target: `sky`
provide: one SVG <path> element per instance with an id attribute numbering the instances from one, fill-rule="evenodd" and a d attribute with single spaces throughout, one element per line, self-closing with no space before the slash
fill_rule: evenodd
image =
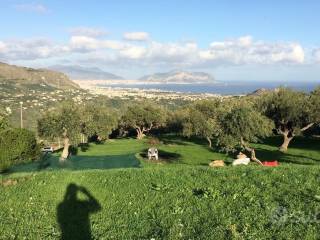
<path id="1" fill-rule="evenodd" d="M 245 0 L 197 0 L 170 0 L 152 1 L 148 0 L 120 1 L 43 0 L 36 1 L 0 0 L 0 61 L 20 65 L 34 67 L 46 67 L 54 65 L 78 65 L 90 67 L 96 67 L 132 80 L 147 74 L 175 70 L 200 71 L 212 74 L 217 80 L 226 81 L 300 81 L 311 82 L 320 81 L 320 0 L 263 0 L 259 1 Z"/>

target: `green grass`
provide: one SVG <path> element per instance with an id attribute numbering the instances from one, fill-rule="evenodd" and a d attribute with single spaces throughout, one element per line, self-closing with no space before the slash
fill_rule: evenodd
<path id="1" fill-rule="evenodd" d="M 314 165 L 320 164 L 320 138 L 312 138 L 306 139 L 301 137 L 297 137 L 293 139 L 291 143 L 287 152 L 285 153 L 278 151 L 278 146 L 280 146 L 282 138 L 278 137 L 275 137 L 264 140 L 264 144 L 256 144 L 254 145 L 256 149 L 258 157 L 264 160 L 277 160 L 284 164 Z"/>
<path id="2" fill-rule="evenodd" d="M 59 153 L 55 154 L 48 159 L 42 161 L 29 164 L 25 164 L 13 167 L 9 172 L 24 172 L 50 170 L 57 170 L 66 169 L 73 170 L 96 169 L 124 168 L 139 167 L 156 167 L 155 164 L 149 163 L 140 156 L 140 153 L 145 153 L 150 146 L 147 142 L 147 140 L 139 141 L 135 139 L 120 139 L 118 140 L 110 140 L 103 144 L 90 144 L 89 148 L 85 151 L 79 150 L 77 155 L 71 156 L 67 163 L 64 165 L 59 164 Z M 160 151 L 160 159 L 162 154 L 172 156 L 168 161 L 163 161 L 164 164 L 170 161 L 170 165 L 180 164 L 197 165 L 203 165 L 207 166 L 210 161 L 216 159 L 230 160 L 231 158 L 224 154 L 209 149 L 206 145 L 201 142 L 201 144 L 181 138 L 167 136 L 167 137 L 161 139 L 161 144 L 157 146 Z"/>
<path id="3" fill-rule="evenodd" d="M 60 225 L 69 239 L 81 239 L 78 234 L 82 236 L 90 235 L 94 239 L 318 239 L 320 232 L 320 152 L 318 148 L 320 139 L 296 139 L 286 155 L 275 150 L 279 142 L 277 138 L 267 139 L 264 144 L 256 144 L 257 156 L 264 160 L 278 159 L 282 164 L 275 168 L 261 167 L 257 165 L 211 169 L 206 166 L 212 159 L 231 159 L 231 156 L 213 152 L 200 142 L 171 137 L 161 138 L 160 151 L 175 157 L 166 163 L 157 164 L 146 161 L 140 155 L 148 146 L 147 142 L 128 139 L 109 141 L 103 145 L 91 145 L 88 150 L 72 157 L 70 165 L 63 168 L 58 165 L 56 155 L 50 159 L 51 165 L 39 170 L 38 162 L 13 168 L 11 173 L 2 176 L 3 179 L 16 179 L 18 184 L 6 187 L 0 186 L 0 239 L 60 239 L 61 235 Z M 64 200 L 64 196 L 71 182 L 86 189 L 94 197 L 87 203 L 84 193 L 78 193 L 78 199 Z"/>

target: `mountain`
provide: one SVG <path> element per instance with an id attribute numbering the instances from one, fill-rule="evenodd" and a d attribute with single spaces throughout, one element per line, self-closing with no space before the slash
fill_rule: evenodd
<path id="1" fill-rule="evenodd" d="M 246 95 L 251 96 L 259 96 L 270 93 L 274 92 L 278 92 L 279 90 L 279 88 L 269 89 L 263 88 L 259 88 L 261 89 L 258 89 Z"/>
<path id="2" fill-rule="evenodd" d="M 206 73 L 200 72 L 175 71 L 169 71 L 171 72 L 161 73 L 157 73 L 150 75 L 143 76 L 143 77 L 139 79 L 139 80 L 152 83 L 172 83 L 185 84 L 206 83 L 215 83 L 214 78 L 210 75 Z"/>
<path id="3" fill-rule="evenodd" d="M 50 69 L 62 72 L 69 76 L 71 79 L 76 80 L 117 80 L 124 79 L 121 77 L 108 72 L 106 72 L 98 68 L 94 67 L 91 68 L 87 67 L 77 66 L 67 65 L 55 65 L 48 68 Z"/>
<path id="4" fill-rule="evenodd" d="M 65 89 L 76 89 L 80 88 L 79 85 L 70 80 L 65 74 L 58 72 L 50 70 L 44 69 L 36 69 L 18 66 L 6 64 L 0 62 L 0 82 L 5 82 L 14 84 L 33 85 L 37 85 L 42 84 L 47 85 L 51 87 Z"/>

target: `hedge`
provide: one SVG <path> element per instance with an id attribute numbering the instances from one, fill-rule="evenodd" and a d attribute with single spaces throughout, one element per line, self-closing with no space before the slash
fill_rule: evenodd
<path id="1" fill-rule="evenodd" d="M 19 129 L 8 129 L 0 132 L 0 172 L 4 171 L 13 165 L 27 162 L 32 161 L 38 158 L 40 153 L 40 149 L 37 143 L 34 133 L 26 129 Z"/>

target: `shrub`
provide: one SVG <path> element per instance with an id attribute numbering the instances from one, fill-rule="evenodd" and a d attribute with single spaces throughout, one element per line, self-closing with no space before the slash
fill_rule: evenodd
<path id="1" fill-rule="evenodd" d="M 148 141 L 148 144 L 154 146 L 161 144 L 160 143 L 159 139 L 154 137 L 152 139 L 151 137 Z"/>
<path id="2" fill-rule="evenodd" d="M 40 149 L 36 141 L 35 135 L 31 131 L 24 129 L 9 129 L 0 132 L 0 171 L 4 171 L 9 167 L 16 164 L 28 162 L 34 160 L 39 157 Z"/>

